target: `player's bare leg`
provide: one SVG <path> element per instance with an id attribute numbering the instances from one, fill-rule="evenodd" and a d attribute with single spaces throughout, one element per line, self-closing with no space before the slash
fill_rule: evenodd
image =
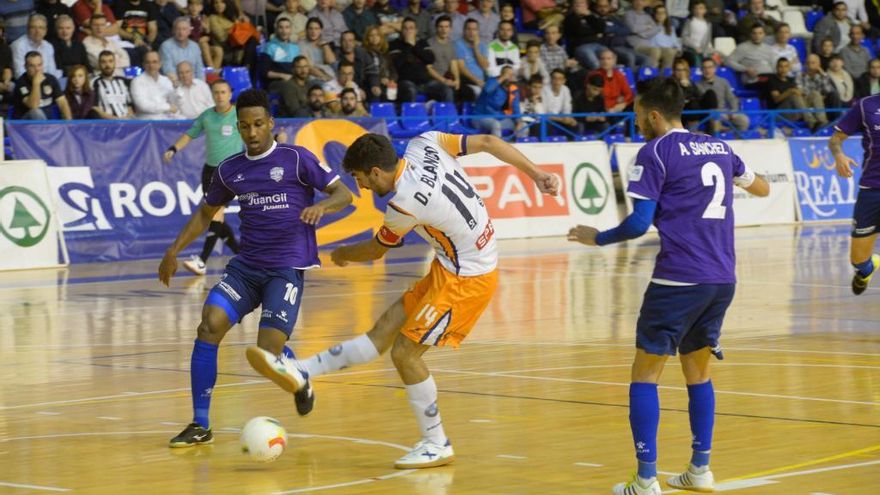
<path id="1" fill-rule="evenodd" d="M 208 418 L 211 398 L 217 375 L 217 356 L 218 346 L 232 325 L 225 311 L 219 307 L 206 304 L 202 310 L 202 319 L 197 329 L 197 337 L 195 341 L 191 359 L 191 381 L 194 416 L 193 421 L 179 434 L 170 440 L 169 446 L 174 448 L 213 443 L 213 437 Z"/>
<path id="2" fill-rule="evenodd" d="M 877 236 L 877 234 L 864 237 L 851 237 L 851 263 L 856 270 L 852 280 L 852 290 L 854 294 L 859 295 L 865 291 L 871 279 L 880 266 L 880 257 L 876 254 L 872 254 Z"/>
<path id="3" fill-rule="evenodd" d="M 713 386 L 710 380 L 709 364 L 712 354 L 710 347 L 703 348 L 680 356 L 682 371 L 686 380 L 689 397 L 689 412 L 691 429 L 693 441 L 692 445 L 693 451 L 692 458 L 686 471 L 667 480 L 667 485 L 674 488 L 700 492 L 714 492 L 714 475 L 709 469 L 709 457 L 713 432 L 715 403 Z"/>

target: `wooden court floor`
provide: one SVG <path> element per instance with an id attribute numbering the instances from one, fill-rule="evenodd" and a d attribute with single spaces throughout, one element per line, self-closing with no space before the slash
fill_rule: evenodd
<path id="1" fill-rule="evenodd" d="M 291 398 L 253 373 L 244 357 L 244 346 L 254 342 L 257 322 L 253 315 L 231 331 L 220 351 L 220 373 L 211 415 L 217 438 L 215 445 L 183 450 L 168 450 L 166 441 L 190 420 L 189 357 L 205 289 L 218 278 L 224 259 L 212 259 L 207 280 L 181 275 L 168 290 L 155 281 L 155 262 L 74 266 L 70 269 L 0 273 L 0 493 L 185 494 L 607 494 L 613 483 L 629 478 L 634 466 L 626 403 L 635 320 L 658 246 L 656 236 L 637 243 L 602 249 L 573 246 L 560 239 L 501 242 L 501 289 L 462 349 L 431 351 L 427 358 L 441 390 L 440 408 L 458 458 L 452 466 L 415 472 L 393 470 L 393 461 L 417 440 L 417 429 L 389 358 L 316 380 L 317 404 L 311 417 L 296 417 Z M 847 226 L 797 227 L 738 229 L 739 286 L 724 328 L 725 361 L 714 363 L 718 415 L 712 465 L 721 490 L 739 494 L 871 495 L 880 493 L 880 285 L 857 298 L 850 294 Z M 305 356 L 368 329 L 375 317 L 426 269 L 426 248 L 405 248 L 388 262 L 345 268 L 328 267 L 310 273 L 293 349 Z M 690 456 L 687 399 L 679 370 L 671 361 L 661 387 L 660 471 L 681 471 Z M 237 428 L 257 414 L 281 419 L 291 436 L 290 449 L 274 464 L 253 464 L 239 452 Z"/>

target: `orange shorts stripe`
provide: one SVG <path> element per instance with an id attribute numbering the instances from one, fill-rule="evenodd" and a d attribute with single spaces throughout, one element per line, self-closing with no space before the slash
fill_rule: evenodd
<path id="1" fill-rule="evenodd" d="M 459 276 L 447 270 L 435 259 L 428 274 L 403 295 L 403 303 L 408 319 L 400 331 L 412 341 L 426 345 L 458 347 L 463 339 L 469 334 L 496 291 L 498 283 L 498 269 L 486 274 L 477 276 Z"/>

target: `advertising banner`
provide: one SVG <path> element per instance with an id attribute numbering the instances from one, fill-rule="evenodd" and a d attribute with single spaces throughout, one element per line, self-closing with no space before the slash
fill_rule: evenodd
<path id="1" fill-rule="evenodd" d="M 814 221 L 847 220 L 852 219 L 853 209 L 858 192 L 858 184 L 862 171 L 863 150 L 861 144 L 861 137 L 854 137 L 846 140 L 843 145 L 844 153 L 856 161 L 860 166 L 853 168 L 853 178 L 843 178 L 837 175 L 834 159 L 827 145 L 828 138 L 798 138 L 789 140 L 799 207 L 802 222 Z"/>

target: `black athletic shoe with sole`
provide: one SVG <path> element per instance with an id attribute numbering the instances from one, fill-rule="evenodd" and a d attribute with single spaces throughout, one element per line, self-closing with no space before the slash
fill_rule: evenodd
<path id="1" fill-rule="evenodd" d="M 207 429 L 196 423 L 191 423 L 179 434 L 170 440 L 169 447 L 176 448 L 188 447 L 213 443 L 213 434 L 211 430 Z"/>
<path id="2" fill-rule="evenodd" d="M 294 394 L 295 403 L 297 411 L 300 416 L 306 416 L 312 411 L 315 401 L 315 395 L 312 387 L 309 381 L 307 381 L 304 387 Z"/>

